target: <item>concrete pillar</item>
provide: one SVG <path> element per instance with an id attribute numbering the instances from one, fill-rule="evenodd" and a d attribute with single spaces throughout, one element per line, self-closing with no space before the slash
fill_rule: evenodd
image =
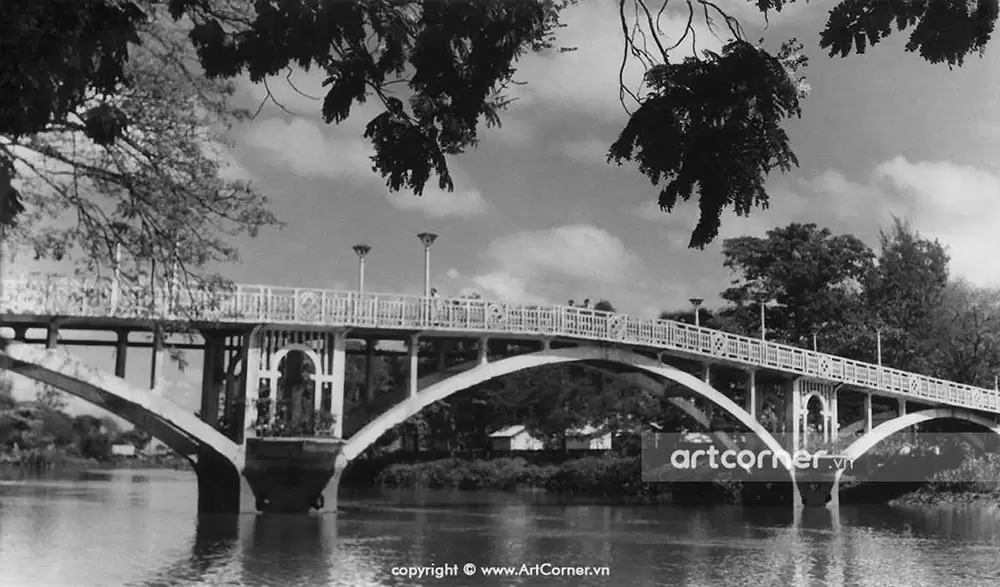
<path id="1" fill-rule="evenodd" d="M 117 336 L 115 355 L 115 375 L 120 378 L 125 378 L 126 374 L 129 339 L 129 331 L 125 330 L 121 330 L 116 332 Z"/>
<path id="2" fill-rule="evenodd" d="M 333 360 L 331 378 L 331 414 L 334 419 L 333 434 L 334 438 L 341 438 L 343 434 L 344 401 L 346 372 L 346 331 L 340 330 L 333 333 Z"/>
<path id="3" fill-rule="evenodd" d="M 219 388 L 217 384 L 218 371 L 221 366 L 224 339 L 210 333 L 203 333 L 204 341 L 204 351 L 201 393 L 200 416 L 202 420 L 211 426 L 216 427 L 218 423 L 218 404 Z"/>
<path id="4" fill-rule="evenodd" d="M 245 382 L 243 430 L 244 443 L 247 439 L 256 437 L 256 426 L 258 417 L 259 381 L 259 373 L 262 351 L 260 337 L 260 327 L 256 327 L 246 338 L 245 362 L 243 371 Z"/>
<path id="5" fill-rule="evenodd" d="M 789 435 L 786 441 L 787 450 L 792 454 L 801 447 L 802 427 L 803 412 L 800 389 L 800 379 L 782 382 L 783 401 L 785 408 L 786 434 Z"/>
<path id="6" fill-rule="evenodd" d="M 758 417 L 757 395 L 756 382 L 756 374 L 754 370 L 750 370 L 747 374 L 746 385 L 745 408 L 750 415 L 755 421 Z"/>
<path id="7" fill-rule="evenodd" d="M 831 442 L 839 438 L 839 392 L 843 385 L 838 383 L 833 389 L 831 393 L 830 405 L 831 407 L 830 440 Z"/>
<path id="8" fill-rule="evenodd" d="M 481 337 L 479 341 L 478 350 L 478 365 L 486 365 L 489 361 L 489 339 L 486 337 Z"/>
<path id="9" fill-rule="evenodd" d="M 898 400 L 898 416 L 901 417 L 907 414 L 906 407 L 907 409 L 907 401 L 902 398 Z"/>
<path id="10" fill-rule="evenodd" d="M 408 397 L 413 398 L 417 395 L 418 389 L 418 378 L 419 380 L 418 366 L 419 337 L 415 335 L 411 335 L 408 344 L 409 370 L 408 371 Z"/>
<path id="11" fill-rule="evenodd" d="M 865 434 L 870 433 L 873 427 L 872 395 L 871 392 L 866 392 L 864 399 L 865 425 Z"/>
<path id="12" fill-rule="evenodd" d="M 715 404 L 706 400 L 704 403 L 704 411 L 709 422 L 709 428 L 711 431 L 711 424 L 714 419 Z M 702 366 L 701 379 L 710 386 L 712 385 L 712 372 L 710 364 L 703 364 Z"/>
<path id="13" fill-rule="evenodd" d="M 377 341 L 369 337 L 365 342 L 366 346 L 365 361 L 365 384 L 364 399 L 365 403 L 371 405 L 374 401 L 375 392 L 374 381 L 374 371 L 373 367 L 374 357 L 374 352 Z"/>
<path id="14" fill-rule="evenodd" d="M 155 391 L 162 392 L 161 385 L 162 374 L 164 355 L 164 338 L 162 329 L 158 327 L 154 327 L 153 334 L 153 345 L 151 351 L 150 384 L 150 389 Z"/>
<path id="15" fill-rule="evenodd" d="M 56 323 L 51 323 L 47 326 L 46 347 L 48 349 L 53 349 L 58 346 L 59 332 L 59 327 Z"/>

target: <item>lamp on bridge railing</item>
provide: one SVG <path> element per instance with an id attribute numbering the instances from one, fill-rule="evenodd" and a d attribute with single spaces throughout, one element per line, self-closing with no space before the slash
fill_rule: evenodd
<path id="1" fill-rule="evenodd" d="M 880 326 L 879 328 L 876 328 L 877 355 L 877 364 L 880 368 L 882 365 L 882 347 L 881 334 L 882 330 Z"/>
<path id="2" fill-rule="evenodd" d="M 694 308 L 695 327 L 700 326 L 700 307 L 704 301 L 703 298 L 693 297 L 689 299 Z"/>
<path id="3" fill-rule="evenodd" d="M 424 247 L 424 297 L 430 297 L 430 248 L 439 236 L 437 234 L 425 232 L 417 235 Z"/>
<path id="4" fill-rule="evenodd" d="M 365 258 L 372 248 L 366 244 L 358 244 L 353 247 L 353 250 L 357 255 L 359 259 L 359 269 L 358 292 L 364 292 L 365 272 Z"/>
<path id="5" fill-rule="evenodd" d="M 814 353 L 818 351 L 817 346 L 817 337 L 818 333 L 824 329 L 825 327 L 829 325 L 829 322 L 823 322 L 819 327 L 814 330 L 812 334 L 813 349 Z"/>

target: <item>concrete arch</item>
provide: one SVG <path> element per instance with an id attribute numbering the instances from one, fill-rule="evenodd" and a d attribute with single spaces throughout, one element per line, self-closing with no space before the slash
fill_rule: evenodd
<path id="1" fill-rule="evenodd" d="M 843 454 L 848 458 L 854 460 L 861 457 L 879 443 L 895 433 L 920 423 L 940 419 L 954 419 L 967 421 L 978 425 L 1000 436 L 1000 425 L 972 412 L 958 408 L 938 408 L 911 413 L 888 421 L 874 428 L 870 432 L 849 445 Z"/>
<path id="2" fill-rule="evenodd" d="M 373 444 L 385 433 L 429 405 L 453 394 L 488 380 L 522 370 L 546 365 L 591 360 L 609 361 L 635 367 L 646 373 L 672 380 L 692 390 L 726 410 L 761 439 L 771 451 L 778 453 L 785 450 L 776 439 L 744 409 L 702 380 L 679 369 L 627 350 L 602 347 L 582 346 L 562 349 L 549 349 L 508 358 L 478 366 L 431 385 L 411 399 L 407 399 L 376 418 L 348 440 L 342 448 L 342 453 L 348 460 L 352 460 Z"/>
<path id="3" fill-rule="evenodd" d="M 196 464 L 205 449 L 241 470 L 245 461 L 245 454 L 240 446 L 195 416 L 166 399 L 144 389 L 137 388 L 122 379 L 94 368 L 61 349 L 45 349 L 10 340 L 0 354 L 0 368 L 55 387 L 123 418 L 148 432 Z"/>
<path id="4" fill-rule="evenodd" d="M 302 352 L 313 364 L 316 371 L 317 376 L 326 375 L 320 356 L 312 349 L 306 345 L 295 343 L 286 346 L 275 352 L 271 359 L 274 366 L 273 371 L 278 373 L 281 360 L 294 351 Z"/>
<path id="5" fill-rule="evenodd" d="M 479 360 L 472 360 L 451 366 L 442 371 L 429 374 L 419 378 L 417 383 L 418 393 L 431 386 L 456 375 L 474 368 L 479 365 Z M 711 422 L 706 413 L 689 400 L 679 397 L 669 397 L 667 401 L 688 415 L 707 432 L 711 432 Z M 349 438 L 365 427 L 354 424 L 357 419 L 365 416 L 366 406 L 360 405 L 344 416 L 344 438 Z M 392 402 L 387 408 L 404 401 L 408 392 L 404 383 L 391 393 L 379 396 L 379 402 Z M 727 449 L 738 450 L 736 443 L 727 432 L 713 432 L 712 435 Z M 643 384 L 659 384 L 655 379 L 647 374 L 641 374 L 643 378 Z"/>

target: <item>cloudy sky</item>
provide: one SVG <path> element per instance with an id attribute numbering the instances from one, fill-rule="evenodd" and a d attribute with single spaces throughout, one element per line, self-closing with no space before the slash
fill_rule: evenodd
<path id="1" fill-rule="evenodd" d="M 342 125 L 327 125 L 319 118 L 320 102 L 301 96 L 280 81 L 271 88 L 290 113 L 269 104 L 254 121 L 234 130 L 234 157 L 240 172 L 255 180 L 287 227 L 242 245 L 243 264 L 229 270 L 236 281 L 346 289 L 356 286 L 357 260 L 350 247 L 358 243 L 370 244 L 365 289 L 376 292 L 418 292 L 422 286 L 422 250 L 416 234 L 425 230 L 441 234 L 432 251 L 432 280 L 445 296 L 473 286 L 492 299 L 556 301 L 608 298 L 621 311 L 653 317 L 659 310 L 682 308 L 693 295 L 715 303 L 728 281 L 717 242 L 701 251 L 686 248 L 696 220 L 696 202 L 684 203 L 668 216 L 655 205 L 657 190 L 634 167 L 607 165 L 604 155 L 628 117 L 618 100 L 617 79 L 622 42 L 615 1 L 583 0 L 565 14 L 560 43 L 579 48 L 573 53 L 527 56 L 519 66 L 517 96 L 500 129 L 485 129 L 480 147 L 450 161 L 457 187 L 452 194 L 429 188 L 423 197 L 388 192 L 382 179 L 371 171 L 361 127 L 376 112 L 363 108 Z M 907 218 L 924 235 L 939 238 L 951 252 L 953 273 L 985 286 L 1000 283 L 1000 264 L 982 261 L 1000 246 L 1000 166 L 993 158 L 1000 141 L 1000 102 L 993 99 L 1000 77 L 999 44 L 954 72 L 904 52 L 905 35 L 897 35 L 862 56 L 829 59 L 817 44 L 830 2 L 812 2 L 771 18 L 767 30 L 750 31 L 751 39 L 763 35 L 771 48 L 790 37 L 800 38 L 811 61 L 806 73 L 813 92 L 803 103 L 803 117 L 787 125 L 801 167 L 770 179 L 771 206 L 746 218 L 725 218 L 720 238 L 758 234 L 793 221 L 817 223 L 839 233 L 853 233 L 872 245 L 893 214 Z M 298 72 L 292 79 L 305 94 L 321 96 L 320 77 Z M 239 100 L 255 107 L 263 94 L 262 88 L 245 84 Z M 722 43 L 700 30 L 699 47 L 718 48 Z"/>

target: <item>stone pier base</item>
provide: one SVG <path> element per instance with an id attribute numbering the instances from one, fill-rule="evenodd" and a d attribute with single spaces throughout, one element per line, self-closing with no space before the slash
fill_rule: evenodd
<path id="1" fill-rule="evenodd" d="M 807 507 L 830 507 L 839 505 L 839 483 L 841 472 L 837 467 L 841 465 L 839 457 L 825 457 L 818 460 L 819 467 L 815 469 L 797 470 L 794 474 L 794 480 L 795 504 Z"/>
<path id="2" fill-rule="evenodd" d="M 207 451 L 200 456 L 194 467 L 197 476 L 198 492 L 198 513 L 203 514 L 230 514 L 251 513 L 255 511 L 252 490 L 248 482 L 228 459 Z"/>
<path id="3" fill-rule="evenodd" d="M 336 510 L 337 486 L 346 461 L 341 454 L 342 440 L 314 438 L 256 438 L 246 440 L 246 464 L 243 474 L 249 483 L 255 499 L 255 509 L 262 512 L 305 513 L 311 509 L 322 510 Z M 331 480 L 335 481 L 331 490 L 324 491 Z M 331 497 L 334 503 L 327 503 Z"/>

